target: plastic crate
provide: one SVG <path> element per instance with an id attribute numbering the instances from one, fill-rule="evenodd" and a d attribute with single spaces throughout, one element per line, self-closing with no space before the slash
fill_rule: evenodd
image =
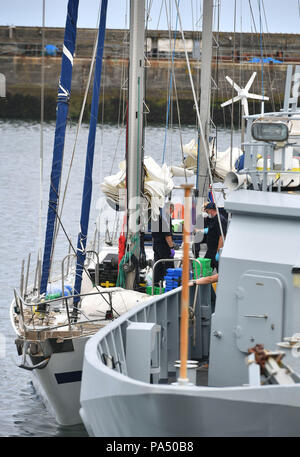
<path id="1" fill-rule="evenodd" d="M 212 273 L 211 263 L 211 259 L 203 258 L 197 258 L 197 260 L 201 263 L 202 269 L 202 276 L 210 276 Z M 194 275 L 194 279 L 201 276 L 201 268 L 198 262 L 194 261 L 193 262 L 193 267 Z"/>
<path id="2" fill-rule="evenodd" d="M 163 293 L 165 292 L 165 288 L 161 288 L 157 286 L 154 286 L 154 295 L 164 294 Z M 146 292 L 148 295 L 152 295 L 152 286 L 147 286 L 146 288 Z"/>

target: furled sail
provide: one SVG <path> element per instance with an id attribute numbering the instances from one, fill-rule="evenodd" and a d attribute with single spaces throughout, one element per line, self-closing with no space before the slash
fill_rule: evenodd
<path id="1" fill-rule="evenodd" d="M 57 214 L 63 157 L 64 144 L 67 119 L 71 89 L 73 62 L 73 57 L 75 49 L 76 37 L 76 30 L 79 0 L 69 0 L 68 5 L 68 11 L 65 30 L 62 60 L 61 73 L 58 92 L 57 109 L 56 125 L 51 175 L 50 182 L 49 200 L 45 241 L 40 293 L 42 294 L 46 292 L 51 262 L 55 225 L 57 218 Z"/>
<path id="2" fill-rule="evenodd" d="M 165 164 L 159 166 L 153 158 L 149 156 L 144 156 L 144 163 L 145 176 L 144 183 L 144 196 L 147 201 L 149 209 L 151 208 L 153 219 L 157 218 L 159 214 L 159 209 L 163 207 L 165 203 L 165 197 L 172 191 L 174 184 L 170 168 Z M 114 204 L 119 206 L 122 211 L 126 208 L 122 205 L 122 201 L 125 202 L 124 194 L 126 186 L 126 171 L 125 162 L 121 162 L 119 166 L 120 171 L 117 174 L 106 177 L 100 186 L 109 203 Z"/>
<path id="3" fill-rule="evenodd" d="M 218 151 L 217 156 L 214 155 L 212 149 L 212 144 L 210 144 L 210 152 L 211 164 L 214 175 L 223 181 L 229 171 L 236 170 L 236 164 L 239 159 L 243 156 L 243 151 L 237 147 L 229 148 L 224 151 Z M 191 141 L 183 146 L 183 152 L 185 156 L 183 163 L 177 167 L 172 167 L 172 171 L 175 176 L 180 176 L 180 168 L 189 172 L 196 172 L 197 168 L 198 148 L 197 140 L 193 139 Z"/>

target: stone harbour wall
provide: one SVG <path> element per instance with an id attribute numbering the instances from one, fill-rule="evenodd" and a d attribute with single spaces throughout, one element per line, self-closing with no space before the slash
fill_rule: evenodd
<path id="1" fill-rule="evenodd" d="M 300 35 L 273 34 L 264 37 L 265 44 L 263 62 L 260 58 L 260 42 L 258 34 L 240 34 L 220 33 L 216 38 L 220 46 L 213 51 L 212 74 L 212 114 L 215 122 L 228 124 L 231 120 L 231 108 L 221 109 L 219 104 L 237 94 L 226 80 L 225 75 L 229 76 L 243 88 L 255 70 L 257 74 L 251 89 L 252 93 L 268 95 L 271 100 L 265 105 L 268 110 L 279 109 L 283 103 L 287 64 L 296 64 L 300 58 Z M 38 118 L 41 88 L 42 51 L 41 44 L 41 29 L 37 27 L 0 27 L 0 73 L 5 74 L 7 97 L 0 100 L 0 118 Z M 102 77 L 102 88 L 101 97 L 105 107 L 103 120 L 116 123 L 119 115 L 119 98 L 126 96 L 126 81 L 128 74 L 128 32 L 121 30 L 107 30 L 106 37 Z M 148 122 L 164 123 L 171 69 L 170 54 L 166 50 L 168 39 L 168 31 L 150 31 L 147 38 L 146 83 L 146 103 L 150 110 Z M 92 49 L 95 38 L 95 29 L 79 29 L 73 70 L 72 93 L 70 108 L 70 117 L 78 117 L 89 73 Z M 58 50 L 54 56 L 45 55 L 45 119 L 55 119 L 56 97 L 61 66 L 61 53 L 64 29 L 50 28 L 45 30 L 45 42 L 57 46 Z M 178 122 L 175 98 L 175 87 L 179 102 L 181 123 L 194 123 L 195 119 L 194 103 L 185 58 L 179 46 L 174 58 L 173 104 L 174 122 Z M 195 88 L 198 95 L 200 94 L 201 59 L 201 34 L 187 31 L 186 36 L 189 46 L 189 55 Z M 250 113 L 257 108 L 257 104 L 249 102 Z M 238 119 L 238 104 L 234 109 L 234 120 Z M 89 117 L 87 106 L 85 120 Z"/>

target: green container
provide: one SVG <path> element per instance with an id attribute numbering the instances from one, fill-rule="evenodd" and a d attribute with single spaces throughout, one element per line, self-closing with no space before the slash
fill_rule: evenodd
<path id="1" fill-rule="evenodd" d="M 48 300 L 53 300 L 61 297 L 62 295 L 59 293 L 54 293 L 56 294 L 52 294 L 46 295 L 45 299 Z"/>
<path id="2" fill-rule="evenodd" d="M 164 293 L 165 289 L 163 288 L 161 288 L 157 286 L 155 286 L 154 289 L 154 295 L 158 295 Z"/>
<path id="3" fill-rule="evenodd" d="M 152 295 L 152 286 L 147 286 L 146 288 L 146 292 L 148 295 Z"/>
<path id="4" fill-rule="evenodd" d="M 161 288 L 157 286 L 154 286 L 154 295 L 159 295 L 161 293 L 162 295 L 165 291 L 165 288 Z M 146 288 L 146 292 L 148 295 L 152 295 L 152 286 L 147 286 Z"/>
<path id="5" fill-rule="evenodd" d="M 202 269 L 202 275 L 203 277 L 212 275 L 211 260 L 212 259 L 201 258 L 197 258 L 197 260 L 201 263 Z M 194 261 L 193 260 L 194 279 L 201 277 L 201 268 L 198 262 Z"/>

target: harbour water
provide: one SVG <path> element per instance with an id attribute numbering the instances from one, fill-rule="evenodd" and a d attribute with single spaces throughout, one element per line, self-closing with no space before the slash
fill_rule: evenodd
<path id="1" fill-rule="evenodd" d="M 1 230 L 0 253 L 0 430 L 0 436 L 87 436 L 84 426 L 62 427 L 58 425 L 44 405 L 33 387 L 31 380 L 31 373 L 16 367 L 20 361 L 17 356 L 14 340 L 15 336 L 9 318 L 9 309 L 13 296 L 13 288 L 19 288 L 22 259 L 26 259 L 31 252 L 30 284 L 33 279 L 36 260 L 40 239 L 44 242 L 44 236 L 55 125 L 51 123 L 44 125 L 43 171 L 43 187 L 42 236 L 39 235 L 40 176 L 40 127 L 39 123 L 0 121 L 0 196 L 0 224 Z M 91 207 L 90 226 L 92 232 L 101 204 L 101 193 L 99 185 L 104 177 L 117 172 L 119 162 L 124 159 L 125 131 L 111 125 L 98 126 L 95 153 L 93 199 Z M 88 125 L 83 125 L 78 139 L 62 222 L 69 237 L 76 241 L 79 226 L 82 186 L 88 130 Z M 147 127 L 145 134 L 145 155 L 150 155 L 161 165 L 166 131 L 164 127 Z M 177 164 L 181 162 L 179 130 L 167 132 L 165 160 L 169 164 Z M 68 170 L 76 135 L 76 125 L 69 125 L 67 131 L 64 159 L 64 168 Z M 62 229 L 57 240 L 56 258 L 61 258 L 68 253 L 68 244 Z M 230 145 L 230 131 L 220 129 L 218 133 L 218 147 L 222 151 Z M 184 144 L 195 138 L 195 127 L 184 127 L 182 131 L 182 140 Z M 239 145 L 240 133 L 234 132 L 234 145 Z M 66 180 L 67 172 L 64 172 L 62 190 Z"/>

